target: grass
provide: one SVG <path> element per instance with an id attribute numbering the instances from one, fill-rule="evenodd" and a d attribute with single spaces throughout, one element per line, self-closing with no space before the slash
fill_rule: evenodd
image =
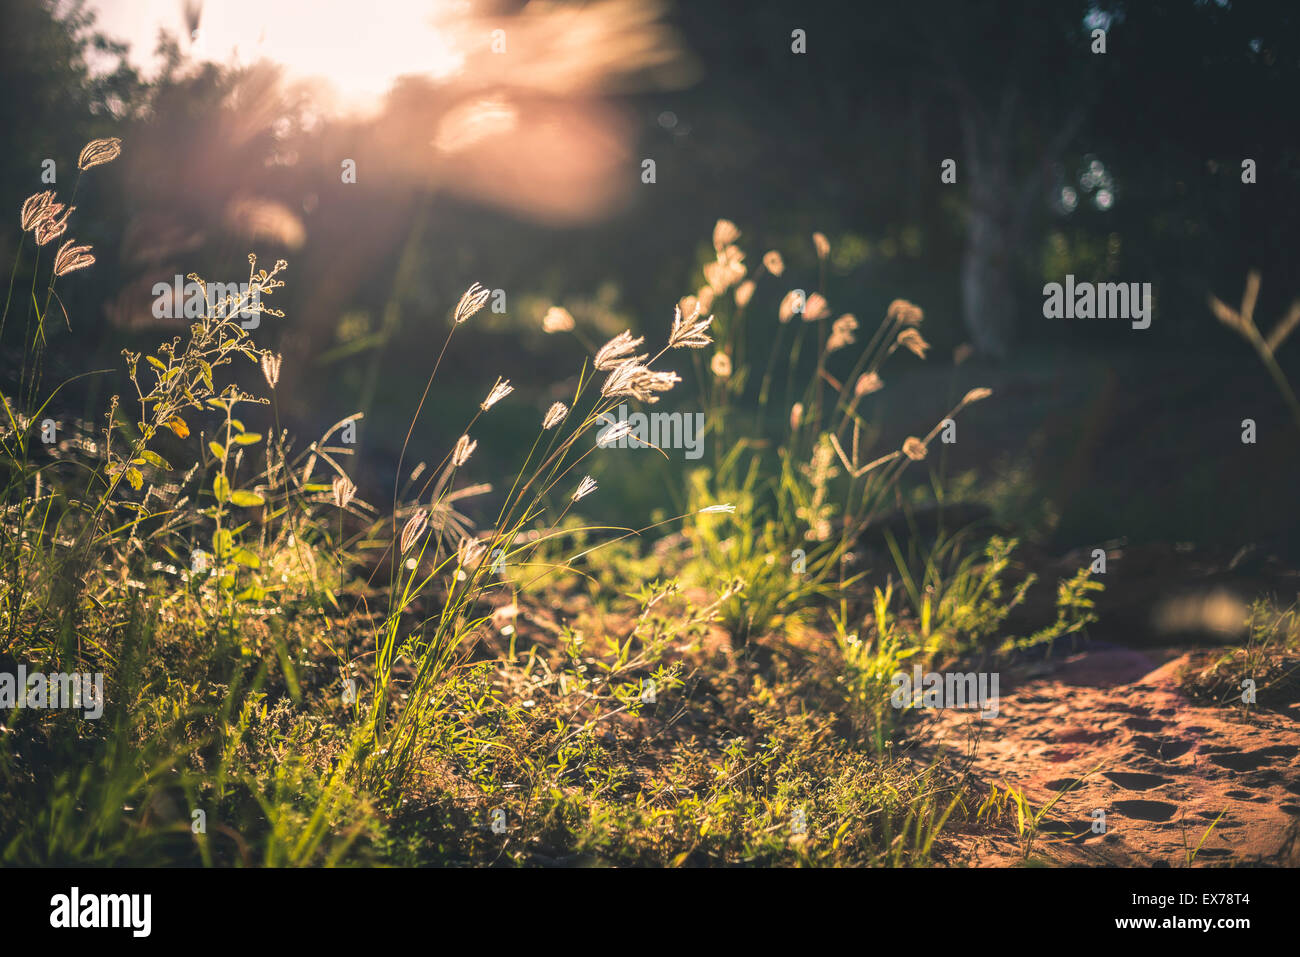
<path id="1" fill-rule="evenodd" d="M 488 291 L 475 284 L 451 311 L 448 331 L 406 434 L 391 500 L 372 504 L 349 476 L 348 418 L 301 446 L 280 427 L 276 390 L 284 357 L 257 346 L 250 328 L 283 316 L 266 304 L 290 273 L 284 260 L 262 270 L 252 255 L 247 290 L 210 302 L 203 317 L 149 354 L 123 352 L 133 395 L 111 399 L 101 428 L 44 442 L 43 419 L 57 414 L 60 388 L 42 385 L 43 356 L 59 342 L 50 311 L 70 259 L 41 268 L 42 238 L 64 227 L 53 196 L 34 196 L 23 226 L 38 242 L 30 296 L 14 300 L 28 323 L 23 371 L 3 402 L 0 550 L 4 671 L 103 675 L 106 707 L 98 720 L 70 708 L 8 707 L 0 731 L 0 863 L 252 866 L 397 864 L 922 865 L 943 860 L 946 828 L 982 820 L 965 779 L 945 761 L 920 761 L 907 742 L 907 712 L 889 706 L 889 678 L 907 662 L 953 661 L 1011 650 L 1001 624 L 1034 581 L 1004 582 L 1014 542 L 968 534 L 890 541 L 893 568 L 861 568 L 862 539 L 950 419 L 989 393 L 972 389 L 929 433 L 893 450 L 871 450 L 879 432 L 863 413 L 893 352 L 925 357 L 921 309 L 898 300 L 861 352 L 851 314 L 832 320 L 824 289 L 826 240 L 818 238 L 821 293 L 786 292 L 776 319 L 747 315 L 785 266 L 774 250 L 749 270 L 733 224 L 719 221 L 701 289 L 684 299 L 658 353 L 628 332 L 587 353 L 565 402 L 551 406 L 515 470 L 490 482 L 473 475 L 477 443 L 492 441 L 492 409 L 514 391 L 498 377 L 451 449 L 421 450 L 415 437 L 441 364 L 456 356 L 455 333 L 482 308 Z M 615 527 L 585 524 L 578 503 L 600 490 L 587 471 L 617 404 L 652 405 L 682 381 L 660 361 L 692 357 L 715 457 L 683 480 L 684 513 Z M 1094 585 L 1085 574 L 1061 585 L 1057 618 L 1027 643 L 1051 642 L 1088 624 Z M 760 374 L 748 338 L 759 322 L 777 323 L 778 347 Z M 121 144 L 104 140 L 84 168 L 112 161 Z M 235 374 L 245 362 L 265 386 L 248 392 Z M 553 323 L 584 342 L 567 314 Z"/>

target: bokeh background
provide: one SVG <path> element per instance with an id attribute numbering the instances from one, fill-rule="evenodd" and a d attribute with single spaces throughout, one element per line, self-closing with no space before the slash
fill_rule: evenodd
<path id="1" fill-rule="evenodd" d="M 1291 116 L 1300 78 L 1300 9 L 1279 0 L 788 2 L 456 3 L 139 3 L 0 0 L 0 205 L 14 217 L 0 235 L 0 263 L 12 264 L 22 199 L 43 188 L 42 161 L 55 159 L 60 199 L 70 193 L 78 150 L 92 136 L 121 136 L 124 156 L 81 182 L 72 235 L 95 246 L 98 263 L 60 286 L 70 323 L 51 330 L 49 382 L 108 367 L 62 392 L 63 414 L 100 422 L 108 397 L 126 387 L 120 354 L 183 332 L 183 321 L 154 318 L 152 284 L 194 271 L 215 282 L 245 279 L 247 252 L 291 263 L 258 342 L 284 353 L 280 420 L 305 440 L 360 410 L 355 480 L 383 502 L 409 422 L 459 296 L 473 281 L 504 292 L 505 312 L 484 311 L 460 331 L 407 457 L 439 459 L 499 374 L 518 388 L 485 425 L 474 464 L 498 477 L 526 452 L 543 408 L 570 392 L 585 349 L 575 336 L 544 334 L 540 319 L 553 304 L 569 309 L 590 344 L 628 328 L 661 340 L 677 300 L 699 288 L 717 218 L 736 222 L 752 264 L 769 248 L 785 256 L 786 275 L 760 286 L 747 322 L 773 324 L 785 290 L 819 286 L 814 230 L 831 241 L 824 285 L 835 315 L 852 311 L 869 332 L 895 297 L 923 306 L 930 359 L 892 363 L 875 411 L 886 444 L 927 429 L 966 387 L 991 385 L 996 395 L 967 413 L 941 468 L 953 496 L 987 501 L 1023 533 L 1061 550 L 1118 540 L 1294 550 L 1297 428 L 1252 351 L 1210 315 L 1209 293 L 1236 304 L 1248 269 L 1264 276 L 1257 317 L 1266 330 L 1300 294 L 1300 147 Z M 679 505 L 689 463 L 637 452 L 611 453 L 596 466 L 604 495 L 586 501 L 595 519 Z M 1041 286 L 1070 274 L 1083 281 L 1152 282 L 1157 305 L 1150 330 L 1119 321 L 1043 319 Z M 16 376 L 23 324 L 10 322 L 1 344 L 5 385 Z M 682 368 L 685 381 L 663 410 L 697 410 L 695 375 Z M 1300 374 L 1300 345 L 1292 341 L 1277 356 L 1284 368 Z M 1257 421 L 1258 443 L 1241 444 L 1241 419 Z M 20 267 L 13 286 L 20 306 L 31 277 Z M 944 160 L 956 160 L 956 183 L 940 181 Z M 355 160 L 356 183 L 343 182 L 343 161 Z M 1253 159 L 1256 182 L 1242 183 L 1243 161 Z M 1093 53 L 1095 29 L 1105 30 L 1106 52 Z M 643 160 L 655 160 L 655 182 L 643 182 Z"/>

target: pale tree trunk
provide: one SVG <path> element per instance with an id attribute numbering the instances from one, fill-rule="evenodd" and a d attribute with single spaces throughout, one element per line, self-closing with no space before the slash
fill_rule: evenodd
<path id="1" fill-rule="evenodd" d="M 963 319 L 972 344 L 980 354 L 997 359 L 1008 358 L 1014 344 L 1017 318 L 1016 271 L 1030 220 L 1041 196 L 1051 165 L 1079 129 L 1086 114 L 1082 108 L 1072 111 L 1043 151 L 1028 165 L 1016 165 L 1012 144 L 1015 136 L 1019 93 L 1013 86 L 1005 89 L 996 113 L 987 112 L 958 84 L 958 98 L 970 204 L 961 277 Z"/>
<path id="2" fill-rule="evenodd" d="M 967 228 L 967 239 L 963 257 L 961 278 L 963 319 L 974 346 L 980 354 L 999 359 L 1007 358 L 1014 338 L 1016 311 L 1013 271 L 1017 229 L 1012 219 L 1010 190 L 1003 187 L 1005 170 L 993 170 L 985 167 L 991 178 L 985 184 L 972 184 L 972 201 Z"/>

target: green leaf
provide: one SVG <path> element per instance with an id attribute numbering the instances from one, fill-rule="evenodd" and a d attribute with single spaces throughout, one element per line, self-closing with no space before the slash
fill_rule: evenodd
<path id="1" fill-rule="evenodd" d="M 161 360 L 151 355 L 146 357 L 147 361 L 153 366 L 161 370 L 166 370 L 167 366 Z"/>
<path id="2" fill-rule="evenodd" d="M 260 560 L 256 554 L 245 548 L 242 547 L 235 550 L 232 556 L 233 561 L 250 568 L 261 568 Z"/>
<path id="3" fill-rule="evenodd" d="M 253 507 L 265 504 L 265 499 L 257 493 L 244 490 L 236 490 L 231 493 L 231 501 L 235 506 L 244 507 Z"/>
<path id="4" fill-rule="evenodd" d="M 233 537 L 228 530 L 222 530 L 218 532 L 214 532 L 212 543 L 214 557 L 219 561 L 224 561 L 233 546 Z"/>
<path id="5" fill-rule="evenodd" d="M 261 433 L 249 432 L 245 432 L 234 437 L 233 440 L 236 444 L 243 445 L 250 445 L 259 442 L 263 437 Z"/>
<path id="6" fill-rule="evenodd" d="M 142 487 L 143 481 L 143 474 L 137 469 L 133 467 L 126 469 L 125 475 L 134 490 L 138 491 Z"/>
<path id="7" fill-rule="evenodd" d="M 224 503 L 230 499 L 231 495 L 231 487 L 228 478 L 223 474 L 219 474 L 214 478 L 213 490 L 218 502 Z"/>
<path id="8" fill-rule="evenodd" d="M 208 443 L 208 448 L 217 459 L 224 461 L 226 455 L 226 451 L 222 445 L 214 440 Z"/>
<path id="9" fill-rule="evenodd" d="M 140 458 L 149 464 L 161 469 L 171 471 L 171 466 L 161 456 L 156 453 L 146 449 L 140 452 Z"/>

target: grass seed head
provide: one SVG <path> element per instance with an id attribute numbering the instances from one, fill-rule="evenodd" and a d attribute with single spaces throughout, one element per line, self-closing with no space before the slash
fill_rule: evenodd
<path id="1" fill-rule="evenodd" d="M 453 468 L 458 468 L 464 465 L 477 447 L 477 440 L 471 441 L 467 434 L 461 436 L 458 440 L 454 449 L 452 456 L 451 464 Z"/>
<path id="2" fill-rule="evenodd" d="M 494 385 L 485 399 L 480 406 L 481 411 L 486 411 L 498 402 L 514 391 L 508 380 L 502 380 L 499 376 Z"/>
<path id="3" fill-rule="evenodd" d="M 49 207 L 46 215 L 36 224 L 34 229 L 36 242 L 39 247 L 45 245 L 62 235 L 66 230 L 69 217 L 76 208 L 75 206 L 69 207 L 65 210 L 62 204 L 54 203 Z"/>
<path id="4" fill-rule="evenodd" d="M 24 203 L 21 209 L 21 227 L 23 231 L 31 231 L 49 216 L 54 205 L 55 192 L 50 190 L 31 195 Z"/>
<path id="5" fill-rule="evenodd" d="M 583 478 L 578 487 L 573 494 L 572 501 L 576 502 L 595 491 L 597 488 L 597 483 L 588 475 Z"/>
<path id="6" fill-rule="evenodd" d="M 491 294 L 491 290 L 482 287 L 479 283 L 475 282 L 462 296 L 456 307 L 454 314 L 454 323 L 459 324 L 465 322 L 482 308 Z"/>
<path id="7" fill-rule="evenodd" d="M 630 331 L 625 330 L 613 338 L 598 350 L 594 360 L 594 366 L 597 370 L 608 371 L 625 362 L 638 345 L 644 342 L 644 337 L 633 338 Z"/>
<path id="8" fill-rule="evenodd" d="M 882 379 L 875 371 L 860 376 L 855 384 L 854 391 L 855 396 L 861 396 L 873 393 L 880 390 L 884 384 Z"/>
<path id="9" fill-rule="evenodd" d="M 827 343 L 827 352 L 833 352 L 853 344 L 856 340 L 854 334 L 858 327 L 857 319 L 851 314 L 844 314 L 833 323 L 831 335 Z"/>
<path id="10" fill-rule="evenodd" d="M 714 226 L 712 239 L 715 250 L 720 252 L 726 247 L 736 242 L 740 237 L 741 233 L 732 221 L 725 219 L 719 219 Z"/>
<path id="11" fill-rule="evenodd" d="M 806 299 L 802 313 L 802 319 L 809 322 L 820 320 L 830 314 L 829 305 L 825 297 L 818 293 L 811 293 Z"/>
<path id="12" fill-rule="evenodd" d="M 111 162 L 121 154 L 121 138 L 111 137 L 91 140 L 83 149 L 78 160 L 78 169 L 82 171 Z"/>
<path id="13" fill-rule="evenodd" d="M 924 318 L 922 309 L 909 301 L 902 299 L 893 300 L 887 310 L 887 318 L 896 319 L 904 325 L 919 325 Z"/>
<path id="14" fill-rule="evenodd" d="M 78 246 L 74 245 L 75 240 L 69 240 L 61 247 L 56 255 L 54 266 L 54 275 L 59 276 L 90 266 L 95 262 L 95 258 L 90 252 L 92 247 L 88 245 Z"/>
<path id="15" fill-rule="evenodd" d="M 346 508 L 355 496 L 357 491 L 355 485 L 345 476 L 336 476 L 332 483 L 332 494 L 335 505 L 340 508 Z"/>
<path id="16" fill-rule="evenodd" d="M 410 550 L 428 525 L 429 511 L 425 509 L 418 509 L 408 520 L 403 529 L 400 541 L 400 551 L 403 555 Z"/>
<path id="17" fill-rule="evenodd" d="M 897 338 L 897 344 L 903 346 L 923 360 L 930 346 L 915 328 L 910 327 L 901 331 Z"/>
<path id="18" fill-rule="evenodd" d="M 550 334 L 571 331 L 575 328 L 575 320 L 565 308 L 554 306 L 549 308 L 543 319 L 543 332 Z"/>
<path id="19" fill-rule="evenodd" d="M 274 390 L 278 383 L 282 362 L 282 355 L 267 351 L 262 354 L 260 361 L 260 368 L 269 387 Z"/>
<path id="20" fill-rule="evenodd" d="M 555 402 L 548 410 L 543 420 L 542 426 L 544 430 L 549 430 L 559 424 L 568 415 L 568 408 L 561 402 Z"/>
<path id="21" fill-rule="evenodd" d="M 714 341 L 706 333 L 713 320 L 713 315 L 703 319 L 697 311 L 686 318 L 678 307 L 668 341 L 669 348 L 705 348 Z"/>

